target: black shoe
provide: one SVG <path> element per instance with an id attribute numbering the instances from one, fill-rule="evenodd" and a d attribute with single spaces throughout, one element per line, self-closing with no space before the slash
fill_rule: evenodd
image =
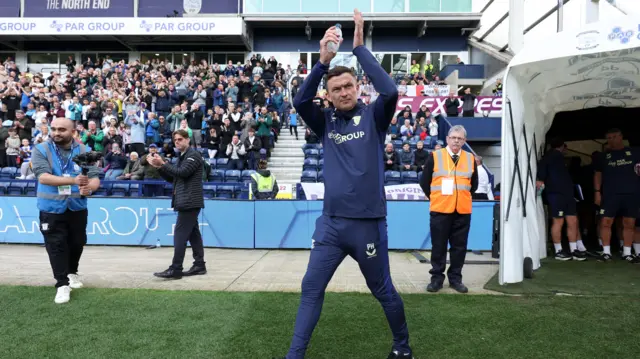
<path id="1" fill-rule="evenodd" d="M 427 291 L 430 292 L 435 293 L 442 289 L 443 285 L 440 283 L 434 282 L 430 282 L 427 287 Z"/>
<path id="2" fill-rule="evenodd" d="M 189 270 L 183 273 L 184 277 L 185 276 L 203 275 L 207 273 L 206 267 L 193 265 Z"/>
<path id="3" fill-rule="evenodd" d="M 394 350 L 388 355 L 387 359 L 414 359 L 412 353 L 401 353 L 398 351 Z"/>
<path id="4" fill-rule="evenodd" d="M 572 255 L 569 254 L 562 250 L 556 252 L 555 257 L 556 260 L 565 261 L 571 260 L 572 259 Z"/>
<path id="5" fill-rule="evenodd" d="M 640 264 L 640 257 L 631 255 L 626 255 L 628 256 L 624 256 L 621 258 L 629 263 L 634 264 Z"/>
<path id="6" fill-rule="evenodd" d="M 154 276 L 161 278 L 170 279 L 181 279 L 183 275 L 183 271 L 178 271 L 172 268 L 168 268 L 168 269 L 162 272 L 158 272 L 154 273 Z"/>
<path id="7" fill-rule="evenodd" d="M 610 262 L 612 260 L 612 256 L 609 254 L 604 253 L 600 255 L 597 260 L 601 262 Z"/>
<path id="8" fill-rule="evenodd" d="M 585 261 L 587 258 L 587 252 L 585 251 L 574 250 L 572 254 L 572 259 L 578 261 Z"/>
<path id="9" fill-rule="evenodd" d="M 589 256 L 595 258 L 599 258 L 603 252 L 601 246 L 599 249 L 595 250 L 587 250 L 586 253 Z"/>
<path id="10" fill-rule="evenodd" d="M 468 288 L 462 283 L 450 283 L 450 287 L 460 293 L 468 293 Z"/>

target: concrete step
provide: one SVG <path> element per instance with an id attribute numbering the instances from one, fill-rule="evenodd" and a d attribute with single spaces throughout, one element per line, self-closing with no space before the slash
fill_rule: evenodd
<path id="1" fill-rule="evenodd" d="M 274 171 L 274 175 L 275 175 L 277 180 L 280 181 L 281 179 L 285 181 L 289 180 L 290 181 L 296 181 L 296 183 L 300 181 L 301 173 L 278 173 Z"/>
<path id="2" fill-rule="evenodd" d="M 297 154 L 278 152 L 272 152 L 272 154 L 270 160 L 277 159 L 304 159 L 304 155 L 303 153 Z"/>
<path id="3" fill-rule="evenodd" d="M 302 151 L 302 148 L 304 144 L 304 142 L 298 142 L 293 141 L 289 142 L 279 142 L 275 144 L 274 149 L 283 148 L 294 148 L 299 150 Z"/>
<path id="4" fill-rule="evenodd" d="M 297 157 L 304 156 L 304 152 L 300 149 L 292 148 L 275 148 L 271 151 L 272 155 L 272 156 L 276 154 L 280 156 L 286 156 Z"/>

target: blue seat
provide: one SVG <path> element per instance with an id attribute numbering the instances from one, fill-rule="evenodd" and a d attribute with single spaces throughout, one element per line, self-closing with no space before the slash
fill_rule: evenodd
<path id="1" fill-rule="evenodd" d="M 129 189 L 128 194 L 130 197 L 141 197 L 142 195 L 140 192 L 140 187 L 139 183 L 132 183 L 129 185 Z"/>
<path id="2" fill-rule="evenodd" d="M 304 151 L 305 157 L 305 159 L 311 158 L 315 159 L 319 159 L 320 155 L 319 156 L 319 151 L 316 149 L 309 149 Z"/>
<path id="3" fill-rule="evenodd" d="M 307 171 L 303 171 L 301 178 L 301 182 L 309 183 L 313 183 L 317 182 L 317 171 L 313 170 L 309 170 Z"/>
<path id="4" fill-rule="evenodd" d="M 100 186 L 97 190 L 97 191 L 92 194 L 92 197 L 100 197 L 109 196 L 112 185 L 110 182 L 101 182 Z"/>
<path id="5" fill-rule="evenodd" d="M 228 159 L 226 158 L 218 158 L 216 162 L 216 168 L 219 169 L 226 169 L 228 164 Z"/>
<path id="6" fill-rule="evenodd" d="M 216 169 L 217 167 L 217 160 L 214 158 L 211 158 L 207 159 L 207 160 L 211 168 L 212 169 Z"/>
<path id="7" fill-rule="evenodd" d="M 11 179 L 15 178 L 15 175 L 17 171 L 17 168 L 13 167 L 5 167 L 1 169 L 0 170 L 0 179 Z"/>
<path id="8" fill-rule="evenodd" d="M 10 181 L 0 179 L 0 194 L 6 194 L 7 192 L 8 187 L 10 183 Z"/>
<path id="9" fill-rule="evenodd" d="M 418 172 L 418 183 L 420 183 L 421 179 L 422 181 L 423 171 L 419 171 L 421 172 Z"/>
<path id="10" fill-rule="evenodd" d="M 401 176 L 400 172 L 396 171 L 386 171 L 385 174 L 385 184 L 390 185 L 394 185 L 401 184 Z"/>
<path id="11" fill-rule="evenodd" d="M 418 183 L 418 176 L 417 172 L 413 171 L 405 171 L 401 173 L 401 175 L 402 183 L 406 184 L 413 183 Z"/>
<path id="12" fill-rule="evenodd" d="M 7 194 L 10 195 L 15 195 L 17 196 L 25 194 L 25 190 L 26 190 L 28 184 L 26 181 L 22 181 L 18 180 L 19 181 L 12 181 L 7 188 Z"/>
<path id="13" fill-rule="evenodd" d="M 233 198 L 238 199 L 242 198 L 243 194 L 243 186 L 234 186 L 233 191 Z M 247 195 L 246 199 L 248 199 L 248 189 L 245 191 Z"/>
<path id="14" fill-rule="evenodd" d="M 125 183 L 114 183 L 111 189 L 111 196 L 122 197 L 126 196 L 129 191 L 129 184 Z"/>
<path id="15" fill-rule="evenodd" d="M 217 187 L 216 196 L 218 198 L 222 198 L 229 199 L 233 198 L 234 192 L 234 186 L 230 185 L 225 185 L 223 186 L 219 186 Z"/>
<path id="16" fill-rule="evenodd" d="M 304 160 L 303 167 L 303 171 L 310 170 L 317 170 L 318 168 L 318 160 L 314 158 L 308 158 Z"/>
<path id="17" fill-rule="evenodd" d="M 225 174 L 225 170 L 223 169 L 215 169 L 217 170 L 212 170 L 212 174 L 210 176 L 210 181 L 215 182 L 224 182 Z"/>
<path id="18" fill-rule="evenodd" d="M 209 158 L 207 149 L 205 148 L 197 148 L 197 150 L 201 155 L 204 159 L 208 159 Z"/>
<path id="19" fill-rule="evenodd" d="M 250 182 L 251 180 L 251 175 L 257 171 L 254 170 L 243 170 L 242 173 L 241 181 L 244 182 Z"/>
<path id="20" fill-rule="evenodd" d="M 30 196 L 36 196 L 37 192 L 37 185 L 36 181 L 29 181 L 25 190 L 25 195 Z"/>
<path id="21" fill-rule="evenodd" d="M 397 150 L 402 148 L 403 142 L 402 140 L 393 140 L 393 145 L 394 149 L 396 149 Z"/>
<path id="22" fill-rule="evenodd" d="M 172 165 L 173 163 L 174 165 L 177 164 L 178 158 L 179 157 L 173 157 L 173 159 L 172 157 L 170 161 Z"/>
<path id="23" fill-rule="evenodd" d="M 325 149 L 321 148 L 319 150 L 319 159 L 322 159 L 324 156 L 324 150 Z"/>
<path id="24" fill-rule="evenodd" d="M 323 170 L 320 170 L 318 173 L 317 182 L 322 182 L 323 184 L 324 180 L 324 175 Z"/>
<path id="25" fill-rule="evenodd" d="M 318 162 L 318 170 L 323 170 L 324 164 L 324 160 L 322 157 Z"/>
<path id="26" fill-rule="evenodd" d="M 225 182 L 240 182 L 242 174 L 242 172 L 238 170 L 227 170 L 225 173 L 224 183 Z"/>
<path id="27" fill-rule="evenodd" d="M 207 199 L 215 198 L 216 194 L 216 185 L 206 184 L 204 185 L 203 186 L 203 196 L 206 200 Z"/>
<path id="28" fill-rule="evenodd" d="M 417 147 L 417 142 L 420 140 L 413 138 L 409 141 L 410 148 L 412 151 L 416 149 Z"/>

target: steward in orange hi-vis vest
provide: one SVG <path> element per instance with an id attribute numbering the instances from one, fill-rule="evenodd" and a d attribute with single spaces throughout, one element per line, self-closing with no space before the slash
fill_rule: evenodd
<path id="1" fill-rule="evenodd" d="M 433 152 L 434 164 L 432 179 L 430 186 L 431 190 L 430 197 L 430 212 L 469 214 L 472 212 L 472 207 L 471 180 L 474 170 L 475 157 L 470 153 L 462 150 L 456 165 L 445 148 Z"/>

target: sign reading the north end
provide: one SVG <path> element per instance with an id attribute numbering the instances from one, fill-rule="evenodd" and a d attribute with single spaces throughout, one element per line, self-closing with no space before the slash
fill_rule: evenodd
<path id="1" fill-rule="evenodd" d="M 134 0 L 25 0 L 24 17 L 121 17 L 134 17 Z"/>

